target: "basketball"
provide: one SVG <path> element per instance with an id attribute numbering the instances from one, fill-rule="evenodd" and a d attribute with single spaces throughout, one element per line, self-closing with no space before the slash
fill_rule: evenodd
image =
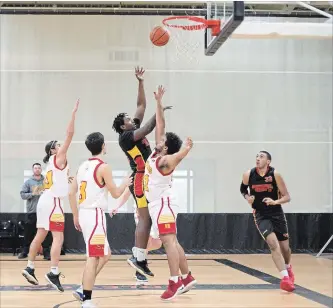
<path id="1" fill-rule="evenodd" d="M 170 36 L 169 31 L 165 28 L 160 26 L 156 26 L 151 32 L 150 35 L 150 39 L 152 43 L 156 46 L 163 46 L 167 44 L 169 40 Z"/>

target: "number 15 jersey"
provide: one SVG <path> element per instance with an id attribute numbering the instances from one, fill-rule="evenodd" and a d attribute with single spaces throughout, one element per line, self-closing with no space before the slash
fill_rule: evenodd
<path id="1" fill-rule="evenodd" d="M 78 199 L 79 209 L 89 209 L 100 208 L 104 211 L 108 211 L 108 191 L 104 183 L 103 185 L 98 182 L 97 175 L 97 170 L 104 162 L 97 158 L 90 158 L 90 159 L 82 163 L 79 168 L 77 173 L 78 195 Z"/>

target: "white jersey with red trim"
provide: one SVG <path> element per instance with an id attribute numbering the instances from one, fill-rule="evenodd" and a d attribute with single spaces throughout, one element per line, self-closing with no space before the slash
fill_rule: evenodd
<path id="1" fill-rule="evenodd" d="M 49 194 L 57 198 L 61 198 L 67 196 L 69 191 L 69 185 L 68 183 L 69 169 L 67 161 L 65 167 L 61 170 L 56 163 L 56 154 L 49 157 L 49 161 L 46 167 L 46 173 L 43 185 L 44 191 L 43 193 Z"/>
<path id="2" fill-rule="evenodd" d="M 77 176 L 78 192 L 78 199 L 79 209 L 84 208 L 88 209 L 99 208 L 105 211 L 109 210 L 108 209 L 108 191 L 104 184 L 102 185 L 98 182 L 97 177 L 97 170 L 104 162 L 97 158 L 91 158 L 81 164 L 78 170 Z"/>
<path id="3" fill-rule="evenodd" d="M 148 201 L 149 202 L 153 202 L 159 200 L 163 197 L 167 197 L 172 195 L 172 172 L 168 174 L 164 174 L 158 166 L 159 161 L 161 158 L 161 156 L 157 156 L 159 153 L 153 152 L 149 157 L 146 162 L 145 169 L 144 181 L 144 185 L 145 195 Z"/>

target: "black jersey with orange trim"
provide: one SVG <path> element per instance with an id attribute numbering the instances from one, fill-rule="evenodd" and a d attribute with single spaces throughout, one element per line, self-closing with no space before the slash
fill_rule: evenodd
<path id="1" fill-rule="evenodd" d="M 257 168 L 252 168 L 250 172 L 249 181 L 250 195 L 255 197 L 252 207 L 253 209 L 261 211 L 272 211 L 276 210 L 281 209 L 281 205 L 267 206 L 263 201 L 264 198 L 270 198 L 273 200 L 277 200 L 279 197 L 279 192 L 278 188 L 274 174 L 274 168 L 269 166 L 266 172 L 262 177 L 258 172 Z"/>
<path id="2" fill-rule="evenodd" d="M 123 131 L 119 136 L 119 145 L 126 155 L 130 163 L 130 166 L 133 172 L 145 172 L 145 163 L 148 158 L 152 152 L 150 145 L 146 137 L 137 141 L 134 141 L 134 130 L 129 131 Z M 137 128 L 140 127 L 140 119 L 134 119 L 136 124 Z"/>

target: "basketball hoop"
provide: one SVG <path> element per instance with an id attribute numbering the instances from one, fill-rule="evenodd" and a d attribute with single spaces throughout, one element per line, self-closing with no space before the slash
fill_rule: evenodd
<path id="1" fill-rule="evenodd" d="M 181 57 L 185 57 L 186 60 L 192 62 L 194 61 L 198 63 L 196 56 L 196 51 L 199 45 L 203 43 L 203 39 L 199 35 L 195 33 L 200 30 L 211 29 L 212 35 L 217 36 L 220 31 L 221 20 L 207 20 L 203 18 L 194 16 L 171 16 L 163 20 L 163 25 L 168 28 L 171 34 L 170 39 L 175 45 L 176 49 L 176 55 L 177 61 Z M 186 33 L 190 31 L 194 33 L 188 33 Z M 178 31 L 183 30 L 185 31 Z"/>
<path id="2" fill-rule="evenodd" d="M 218 35 L 220 31 L 220 27 L 221 23 L 220 20 L 207 20 L 203 18 L 199 17 L 191 16 L 173 16 L 166 18 L 163 20 L 163 24 L 168 27 L 171 28 L 176 28 L 185 30 L 190 31 L 202 30 L 208 28 L 210 28 L 213 36 L 217 36 Z M 180 24 L 173 24 L 169 22 L 174 20 L 181 21 L 187 20 L 188 22 L 192 22 L 196 24 L 192 24 L 186 25 Z"/>

